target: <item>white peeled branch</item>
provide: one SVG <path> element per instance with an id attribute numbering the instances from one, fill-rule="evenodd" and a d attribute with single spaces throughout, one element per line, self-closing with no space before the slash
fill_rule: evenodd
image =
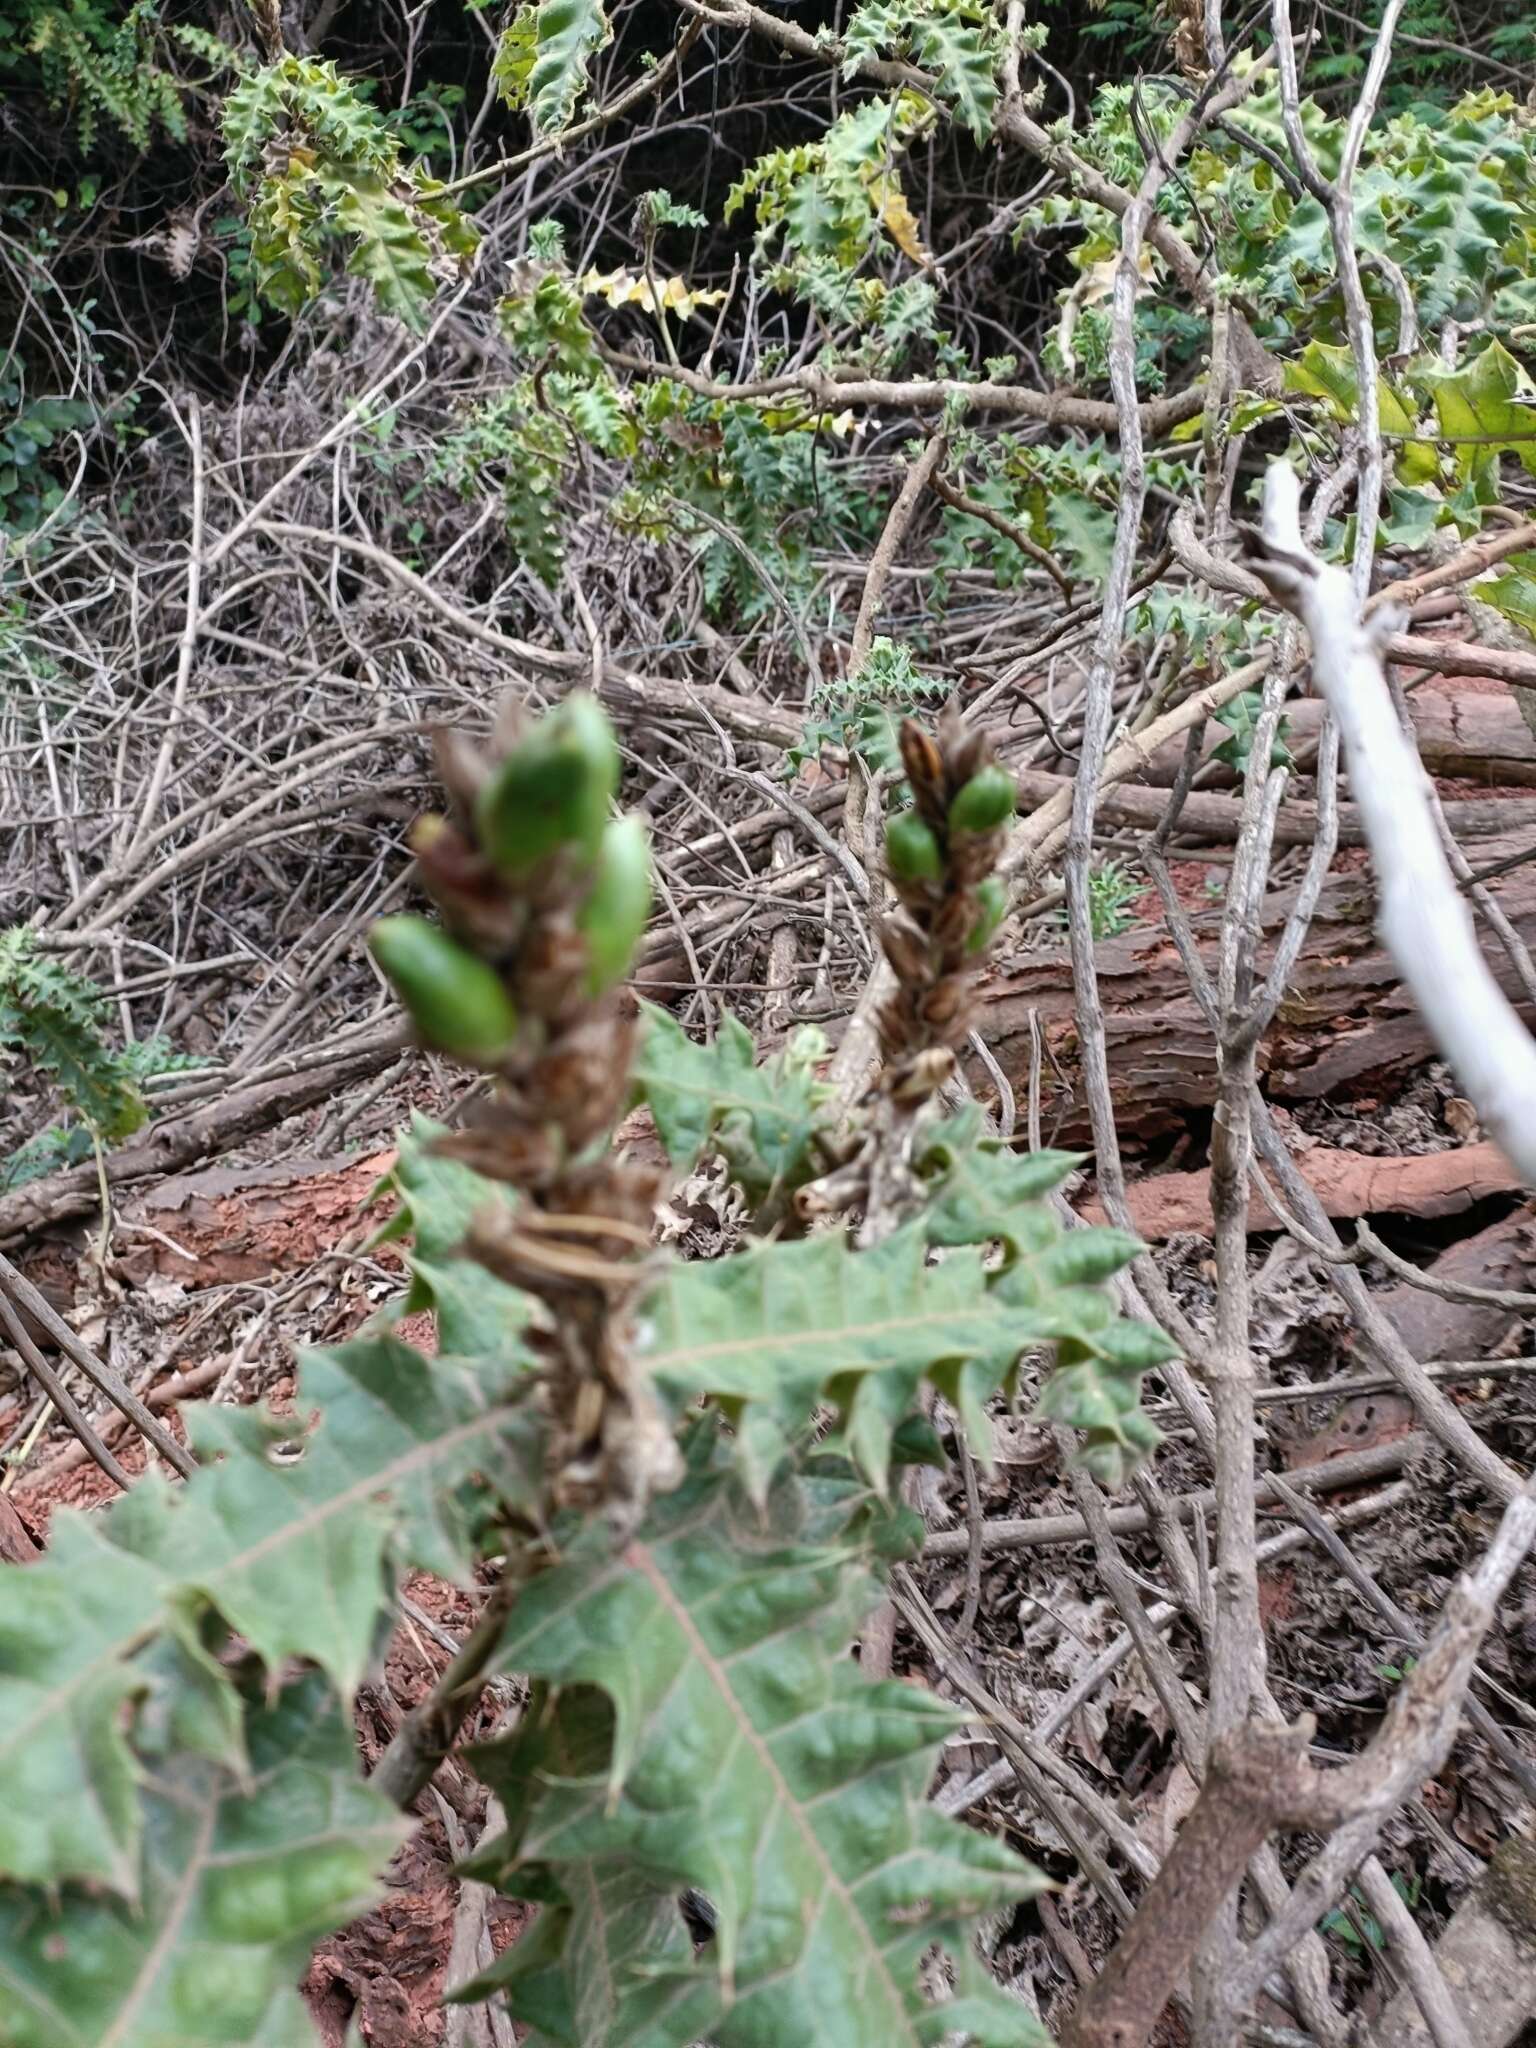
<path id="1" fill-rule="evenodd" d="M 1369 625 L 1362 619 L 1348 572 L 1317 560 L 1300 536 L 1300 485 L 1290 464 L 1276 460 L 1265 475 L 1262 533 L 1244 531 L 1251 565 L 1278 602 L 1300 619 L 1311 641 L 1313 682 L 1339 724 L 1358 812 L 1371 851 L 1377 887 L 1379 933 L 1439 1048 L 1486 1128 L 1529 1184 L 1536 1184 L 1536 1044 L 1496 982 L 1479 946 L 1469 908 L 1447 865 L 1428 800 L 1425 771 L 1397 716 L 1384 676 L 1380 643 L 1401 624 L 1381 612 Z"/>

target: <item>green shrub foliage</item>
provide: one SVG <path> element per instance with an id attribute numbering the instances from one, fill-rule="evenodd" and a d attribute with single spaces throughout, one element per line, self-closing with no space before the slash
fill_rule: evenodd
<path id="1" fill-rule="evenodd" d="M 411 1283 L 399 1306 L 354 1340 L 303 1360 L 294 1416 L 213 1405 L 183 1411 L 198 1467 L 183 1486 L 148 1477 L 104 1513 L 56 1515 L 45 1557 L 10 1577 L 0 1612 L 0 1776 L 29 1790 L 0 1809 L 0 1969 L 11 2041 L 46 2048 L 105 2038 L 136 2048 L 189 2034 L 294 2048 L 310 2035 L 292 1987 L 309 1944 L 367 1904 L 402 1823 L 359 1773 L 345 1716 L 388 1630 L 402 1572 L 422 1568 L 468 1588 L 488 1550 L 501 1553 L 504 1599 L 482 1666 L 531 1679 L 533 1696 L 511 1730 L 467 1753 L 507 1816 L 470 1868 L 538 1911 L 529 1931 L 461 1996 L 503 1998 L 538 2042 L 577 2048 L 773 2048 L 790 2037 L 858 2044 L 1037 2044 L 1040 2029 L 972 1955 L 971 1923 L 1045 1882 L 1010 1849 L 936 1813 L 925 1791 L 957 1710 L 912 1685 L 864 1677 L 850 1653 L 889 1568 L 922 1534 L 892 1485 L 903 1457 L 942 1455 L 921 1411 L 932 1387 L 985 1455 L 988 1407 L 1055 1356 L 1042 1407 L 1087 1432 L 1083 1456 L 1111 1478 L 1155 1436 L 1136 1404 L 1140 1375 L 1168 1354 L 1157 1333 L 1119 1318 L 1105 1284 L 1138 1247 L 1115 1230 L 1064 1228 L 1049 1204 L 1074 1155 L 1015 1156 L 985 1137 L 978 1114 L 944 1119 L 913 1097 L 913 1179 L 895 1228 L 861 1250 L 843 1226 L 785 1233 L 814 1177 L 867 1142 L 834 1134 L 810 1039 L 763 1063 L 739 1023 L 700 1048 L 660 1011 L 645 1015 L 631 1084 L 607 1052 L 634 1038 L 622 998 L 604 985 L 616 945 L 632 948 L 645 836 L 625 827 L 622 891 L 603 880 L 617 828 L 601 828 L 619 764 L 603 714 L 578 697 L 533 729 L 514 719 L 486 767 L 451 766 L 475 822 L 426 821 L 415 840 L 446 929 L 379 933 L 376 949 L 428 1043 L 446 1029 L 499 1088 L 497 1116 L 472 1140 L 417 1121 L 383 1187 L 384 1236 L 409 1238 Z M 766 1233 L 703 1265 L 628 1249 L 624 1206 L 655 1183 L 603 1149 L 583 1088 L 554 1103 L 539 1077 L 586 1049 L 606 1079 L 609 1126 L 639 1092 L 679 1165 L 721 1153 Z M 957 880 L 925 879 L 934 903 L 990 859 L 994 811 L 983 751 L 947 724 L 940 744 L 902 728 L 920 802 L 951 804 Z M 12 981 L 72 1025 L 77 1092 L 96 1048 L 84 995 L 12 936 Z M 465 1045 L 452 992 L 496 976 L 497 1030 Z M 394 1319 L 419 1307 L 435 1313 L 435 1356 L 402 1342 Z M 678 1905 L 689 1889 L 707 1901 L 714 1937 L 697 1949 Z M 947 1957 L 948 1995 L 932 1996 L 934 1951 Z"/>

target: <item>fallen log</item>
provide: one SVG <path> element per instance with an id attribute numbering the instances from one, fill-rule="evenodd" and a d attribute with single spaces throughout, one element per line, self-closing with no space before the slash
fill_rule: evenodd
<path id="1" fill-rule="evenodd" d="M 1435 676 L 1410 690 L 1407 700 L 1420 758 L 1434 777 L 1475 779 L 1491 787 L 1536 787 L 1536 742 L 1509 690 L 1502 686 L 1472 688 Z M 1316 697 L 1301 697 L 1288 703 L 1289 745 L 1298 755 L 1305 755 L 1321 729 L 1323 705 Z M 1185 746 L 1181 738 L 1155 751 L 1140 780 L 1158 787 L 1170 786 L 1180 766 Z M 1214 722 L 1206 727 L 1205 748 L 1207 756 L 1230 735 Z"/>
<path id="2" fill-rule="evenodd" d="M 1437 1152 L 1398 1156 L 1381 1156 L 1318 1144 L 1296 1153 L 1296 1164 L 1330 1217 L 1350 1219 L 1386 1214 L 1432 1217 L 1461 1213 L 1491 1196 L 1516 1191 L 1523 1185 L 1518 1174 L 1493 1142 L 1481 1141 Z M 1153 1175 L 1128 1185 L 1127 1199 L 1134 1227 L 1143 1238 L 1154 1243 L 1182 1233 L 1213 1234 L 1209 1169 Z M 1250 1195 L 1248 1223 L 1250 1233 L 1281 1228 L 1272 1206 L 1257 1189 Z M 1083 1206 L 1084 1218 L 1095 1223 L 1106 1220 L 1099 1204 L 1093 1200 Z"/>
<path id="3" fill-rule="evenodd" d="M 1518 1312 L 1496 1303 L 1449 1299 L 1404 1280 L 1382 1289 L 1375 1298 L 1414 1357 L 1422 1361 L 1434 1358 L 1491 1356 L 1519 1319 Z M 1424 1268 L 1433 1281 L 1491 1290 L 1523 1289 L 1530 1284 L 1533 1225 L 1529 1211 L 1518 1210 L 1447 1247 Z"/>
<path id="4" fill-rule="evenodd" d="M 1536 798 L 1489 797 L 1445 800 L 1442 806 L 1449 828 L 1458 839 L 1485 838 L 1536 830 Z M 1236 840 L 1242 813 L 1242 799 L 1221 791 L 1197 790 L 1188 794 L 1180 814 L 1178 838 L 1229 844 Z M 1100 822 L 1150 832 L 1162 822 L 1168 803 L 1167 789 L 1128 782 L 1104 790 L 1098 804 Z M 1318 819 L 1315 801 L 1288 798 L 1279 809 L 1274 837 L 1277 846 L 1311 845 L 1317 836 Z M 1070 778 L 1042 770 L 1025 769 L 1017 773 L 1021 807 L 1025 812 L 1045 803 L 1070 786 Z M 1354 804 L 1339 805 L 1339 845 L 1354 846 L 1365 843 Z"/>
<path id="5" fill-rule="evenodd" d="M 1268 1099 L 1282 1103 L 1376 1094 L 1434 1055 L 1431 1042 L 1373 928 L 1373 888 L 1367 871 L 1330 876 L 1275 1019 L 1259 1049 L 1260 1080 Z M 1122 1131 L 1146 1136 L 1183 1129 L 1190 1111 L 1209 1108 L 1215 1098 L 1216 1062 L 1214 1039 L 1162 920 L 1100 942 L 1097 959 L 1113 1097 Z M 977 1027 L 1023 1104 L 1032 1064 L 1032 1016 L 1043 1036 L 1042 1109 L 1047 1136 L 1073 1143 L 1086 1134 L 1086 1118 L 1077 1079 L 1077 1030 L 1070 962 L 1064 939 L 1040 950 L 1002 956 L 982 983 Z M 1536 946 L 1536 867 L 1516 865 L 1493 885 L 1502 908 L 1527 946 Z M 1188 912 L 1198 952 L 1214 980 L 1221 911 L 1202 902 Z M 1260 972 L 1295 900 L 1292 889 L 1271 892 L 1261 910 Z M 1503 948 L 1484 934 L 1484 950 L 1500 986 L 1518 1003 L 1524 995 Z M 1479 864 L 1530 851 L 1527 844 L 1499 840 L 1479 844 Z M 995 1092 L 979 1061 L 972 1070 L 973 1085 L 985 1101 Z"/>
<path id="6" fill-rule="evenodd" d="M 125 1232 L 129 1241 L 119 1255 L 117 1271 L 141 1285 L 152 1273 L 167 1276 L 192 1289 L 243 1281 L 270 1285 L 280 1274 L 305 1270 L 330 1250 L 344 1250 L 376 1230 L 380 1219 L 364 1209 L 371 1191 L 395 1161 L 393 1148 L 367 1155 L 293 1159 L 242 1166 L 216 1165 L 149 1184 L 125 1203 L 125 1220 L 148 1228 Z"/>
<path id="7" fill-rule="evenodd" d="M 42 1553 L 28 1527 L 6 1496 L 0 1493 L 0 1563 L 27 1564 Z"/>
<path id="8" fill-rule="evenodd" d="M 1407 703 L 1421 761 L 1432 776 L 1476 779 L 1493 787 L 1536 786 L 1536 742 L 1511 691 L 1497 686 L 1473 687 L 1434 677 L 1409 691 Z M 1311 696 L 1296 703 L 1292 712 L 1293 745 L 1298 747 L 1315 738 L 1322 724 L 1323 707 L 1320 699 Z"/>
<path id="9" fill-rule="evenodd" d="M 104 1169 L 109 1186 L 122 1186 L 177 1171 L 213 1157 L 383 1069 L 398 1058 L 407 1040 L 402 1030 L 393 1027 L 339 1050 L 333 1060 L 236 1087 L 181 1115 L 165 1119 L 105 1156 Z M 0 1247 L 58 1221 L 94 1211 L 101 1200 L 95 1161 L 32 1180 L 0 1198 Z"/>
<path id="10" fill-rule="evenodd" d="M 1389 1088 L 1435 1052 L 1374 931 L 1374 890 L 1368 870 L 1358 865 L 1328 879 L 1278 1013 L 1260 1048 L 1260 1077 L 1268 1098 L 1279 1103 L 1312 1101 L 1338 1092 L 1357 1100 Z M 1184 1128 L 1189 1111 L 1209 1108 L 1216 1095 L 1213 1037 L 1159 913 L 1096 948 L 1112 1093 L 1122 1134 L 1147 1137 Z M 1029 950 L 1004 946 L 978 988 L 977 1028 L 1023 1105 L 1033 1060 L 1032 1015 L 1043 1038 L 1042 1109 L 1047 1139 L 1078 1143 L 1088 1129 L 1077 1081 L 1077 1039 L 1071 966 L 1064 935 Z M 1494 894 L 1525 946 L 1536 950 L 1536 833 L 1477 840 L 1474 865 L 1482 873 L 1516 862 L 1490 884 Z M 1195 901 L 1185 905 L 1200 957 L 1214 979 L 1221 912 L 1219 902 L 1200 898 L 1200 856 L 1191 852 L 1180 875 L 1193 876 Z M 664 990 L 691 982 L 688 962 L 659 925 L 636 987 Z M 1292 889 L 1268 896 L 1261 912 L 1260 972 L 1296 898 Z M 1482 942 L 1496 980 L 1517 1005 L 1525 996 L 1504 950 L 1485 931 Z M 790 1022 L 815 1021 L 837 1045 L 848 1021 L 828 1004 L 796 1010 Z M 983 1063 L 970 1067 L 977 1095 L 990 1103 L 996 1092 Z M 1139 909 L 1156 906 L 1149 890 Z"/>

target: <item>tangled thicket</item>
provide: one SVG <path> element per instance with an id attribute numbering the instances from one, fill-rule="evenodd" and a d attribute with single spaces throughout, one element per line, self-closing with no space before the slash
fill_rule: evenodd
<path id="1" fill-rule="evenodd" d="M 1458 1404 L 1359 1268 L 1400 1254 L 1337 1230 L 1303 1157 L 1403 1089 L 1414 1146 L 1447 1152 L 1476 1125 L 1373 946 L 1335 733 L 1299 695 L 1308 651 L 1239 555 L 1263 466 L 1280 456 L 1309 478 L 1307 545 L 1352 569 L 1352 627 L 1407 675 L 1506 685 L 1535 732 L 1536 29 L 1494 1 L 1319 10 L 945 0 L 777 11 L 738 0 L 534 0 L 513 10 L 258 0 L 241 12 L 16 0 L 0 18 L 0 817 L 0 1244 L 108 1204 L 95 1260 L 109 1271 L 112 1193 L 310 1111 L 323 1155 L 427 1052 L 452 1129 L 415 1125 L 390 1179 L 432 1359 L 383 1324 L 305 1361 L 294 1416 L 216 1401 L 185 1418 L 200 1470 L 55 1529 L 0 1616 L 0 1757 L 36 1794 L 0 1812 L 0 2043 L 151 2042 L 178 2028 L 292 2048 L 310 2024 L 294 1986 L 319 1935 L 361 1911 L 422 1787 L 466 1762 L 501 1807 L 464 1870 L 539 1912 L 470 1988 L 547 2042 L 768 2048 L 793 2040 L 1141 2043 L 1170 1999 L 1189 2040 L 1344 2044 L 1366 1967 L 1385 1947 L 1401 1980 L 1360 2022 L 1372 2048 L 1402 2037 L 1406 1998 L 1457 2048 L 1405 1870 L 1425 1873 L 1437 1935 L 1470 1880 L 1417 1795 L 1463 1733 L 1524 1833 L 1536 1785 L 1492 1608 L 1518 1562 L 1533 1431 L 1518 1399 Z M 1325 1519 L 1280 1467 L 1260 1380 L 1352 1386 L 1350 1343 L 1397 1388 L 1465 1510 L 1436 1570 L 1475 1569 L 1459 1592 L 1377 1581 L 1339 1531 L 1407 1508 L 1403 1481 Z M 1436 829 L 1511 993 L 1536 1006 L 1523 835 L 1524 738 L 1475 741 L 1466 703 L 1439 744 Z M 1326 1701 L 1261 1610 L 1265 1562 L 1302 1530 L 1390 1624 L 1391 1711 Z M 363 1783 L 347 1722 L 409 1568 L 473 1589 L 479 1617 Z M 1037 1467 L 1056 1474 L 1093 1583 L 988 1590 L 989 1504 Z M 1153 1255 L 1132 1232 L 1136 1170 L 1202 1177 L 1206 1252 Z M 1120 1765 L 1195 1812 L 1151 1841 L 1090 1721 L 1120 1668 L 1143 1674 Z M 20 1473 L 56 1409 L 118 1484 L 104 1436 L 42 1377 L 4 1445 Z M 1265 1725 L 1316 1708 L 1347 1767 L 1334 1790 Z M 36 1377 L 35 1316 L 0 1263 L 1 1333 Z M 1269 1230 L 1306 1282 L 1269 1299 L 1249 1237 Z M 1012 1638 L 1084 1648 L 1048 1686 Z M 481 1694 L 520 1709 L 478 1745 L 458 1738 Z M 1451 1277 L 1435 1299 L 1529 1306 Z M 1256 1485 L 1297 1519 L 1260 1540 Z"/>

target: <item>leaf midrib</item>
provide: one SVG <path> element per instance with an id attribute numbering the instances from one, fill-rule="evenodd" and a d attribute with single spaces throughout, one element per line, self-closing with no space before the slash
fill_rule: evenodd
<path id="1" fill-rule="evenodd" d="M 210 1796 L 200 1817 L 197 1841 L 188 1857 L 163 1922 L 107 2033 L 103 2036 L 99 2048 L 115 2048 L 129 2038 L 123 2030 L 133 2020 L 172 1949 L 191 1904 L 217 1824 L 219 1805 L 217 1796 Z"/>
<path id="2" fill-rule="evenodd" d="M 742 1338 L 725 1338 L 708 1344 L 658 1349 L 647 1354 L 647 1363 L 653 1371 L 662 1372 L 679 1364 L 690 1365 L 714 1358 L 765 1355 L 776 1360 L 786 1352 L 880 1337 L 894 1330 L 918 1330 L 931 1325 L 954 1328 L 960 1323 L 972 1328 L 979 1319 L 1001 1322 L 1022 1311 L 991 1296 L 984 1298 L 990 1305 L 979 1315 L 975 1308 L 960 1315 L 953 1301 L 925 1313 L 920 1311 L 858 1322 L 822 1326 L 815 1329 Z M 857 1359 L 835 1367 L 838 1372 L 859 1370 Z M 968 1351 L 974 1348 L 956 1338 L 954 1350 Z M 1020 1349 L 1029 1340 L 1021 1336 Z"/>
<path id="3" fill-rule="evenodd" d="M 247 1569 L 285 1543 L 299 1539 L 366 1496 L 383 1489 L 509 1418 L 520 1404 L 509 1401 L 489 1409 L 445 1435 L 434 1436 L 377 1471 L 355 1481 L 339 1493 L 309 1507 L 302 1515 L 285 1523 L 233 1557 L 226 1558 L 212 1574 L 185 1580 L 172 1573 L 164 1574 L 163 1595 L 182 1584 L 194 1585 L 214 1598 L 226 1578 Z M 163 1616 L 125 1633 L 58 1686 L 43 1694 L 42 1702 L 0 1745 L 0 1758 L 22 1746 L 42 1721 L 53 1716 L 87 1684 L 107 1668 L 132 1656 L 159 1633 L 165 1624 Z"/>
<path id="4" fill-rule="evenodd" d="M 876 1974 L 887 1983 L 895 2007 L 904 2020 L 903 2038 L 914 2048 L 922 2048 L 922 2038 L 912 2019 L 908 2002 L 852 1893 L 837 1872 L 765 1739 L 730 1683 L 728 1665 L 716 1656 L 698 1629 L 696 1622 L 661 1570 L 649 1546 L 634 1541 L 624 1551 L 625 1562 L 640 1571 L 685 1638 L 692 1653 L 707 1672 L 742 1735 L 776 1789 L 782 1810 L 789 1813 L 813 1860 L 822 1873 L 826 1891 L 836 1898 L 855 1927 Z"/>

